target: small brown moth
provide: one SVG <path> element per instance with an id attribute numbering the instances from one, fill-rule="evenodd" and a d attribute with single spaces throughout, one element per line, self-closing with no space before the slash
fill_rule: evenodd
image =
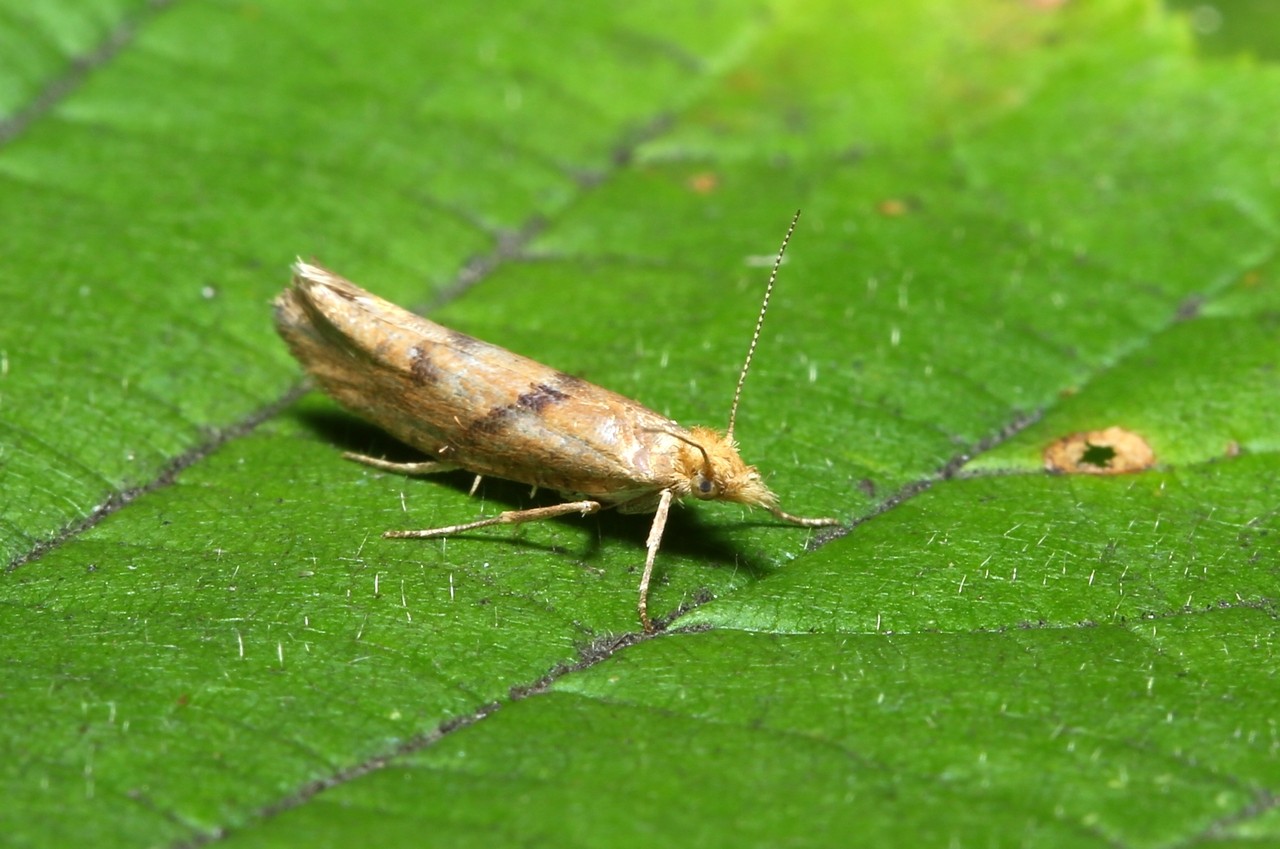
<path id="1" fill-rule="evenodd" d="M 472 493 L 486 475 L 559 491 L 569 501 L 551 506 L 511 511 L 477 521 L 424 530 L 387 531 L 385 538 L 437 538 L 495 524 L 516 524 L 578 513 L 584 516 L 613 506 L 623 513 L 654 513 L 639 590 L 638 614 L 646 632 L 655 630 L 646 608 L 649 582 L 672 502 L 690 498 L 736 502 L 765 509 L 781 520 L 809 528 L 838 524 L 838 519 L 798 517 L 784 512 L 756 469 L 741 460 L 733 434 L 738 404 L 783 255 L 798 220 L 798 211 L 779 250 L 735 393 L 725 434 L 703 427 L 686 428 L 628 398 L 403 310 L 321 267 L 296 261 L 292 284 L 275 301 L 275 325 L 297 359 L 326 392 L 346 407 L 432 459 L 401 464 L 354 454 L 345 456 L 380 469 L 412 475 L 464 470 L 476 475 Z"/>

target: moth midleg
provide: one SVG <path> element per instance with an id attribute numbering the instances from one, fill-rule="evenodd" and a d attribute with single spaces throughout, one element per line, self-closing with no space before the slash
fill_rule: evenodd
<path id="1" fill-rule="evenodd" d="M 599 512 L 603 506 L 600 501 L 588 501 L 569 502 L 545 507 L 514 511 L 506 511 L 496 516 L 467 523 L 431 529 L 391 531 L 384 532 L 383 538 L 420 539 L 441 537 L 499 524 L 519 524 L 553 518 L 574 513 L 578 513 L 584 516 Z"/>
<path id="2" fill-rule="evenodd" d="M 448 463 L 434 460 L 411 462 L 396 462 L 352 452 L 343 452 L 343 458 L 364 464 L 384 471 L 413 476 L 436 474 L 456 470 L 461 467 Z"/>
<path id="3" fill-rule="evenodd" d="M 656 556 L 665 528 L 673 495 L 672 489 L 663 489 L 661 494 L 646 543 L 647 551 L 646 559 L 639 586 L 638 611 L 645 633 L 652 633 L 655 629 L 647 611 L 648 590 Z"/>

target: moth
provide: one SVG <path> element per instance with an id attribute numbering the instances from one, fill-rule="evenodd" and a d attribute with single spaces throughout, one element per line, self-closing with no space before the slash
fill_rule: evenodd
<path id="1" fill-rule="evenodd" d="M 727 430 L 683 426 L 627 397 L 406 311 L 324 268 L 299 260 L 294 264 L 292 284 L 274 301 L 276 327 L 294 355 L 325 392 L 349 409 L 428 457 L 420 462 L 398 463 L 351 453 L 346 457 L 389 472 L 424 475 L 462 470 L 475 475 L 472 494 L 486 475 L 560 492 L 564 503 L 502 513 L 474 521 L 430 529 L 386 531 L 388 538 L 429 538 L 449 536 L 492 525 L 522 523 L 613 508 L 622 513 L 654 513 L 639 588 L 638 615 L 646 633 L 655 630 L 648 611 L 648 589 L 672 503 L 689 499 L 730 501 L 764 509 L 782 521 L 809 528 L 839 524 L 836 518 L 806 518 L 784 512 L 756 468 L 742 461 L 733 434 L 739 400 L 782 260 L 800 213 L 796 214 L 778 252 L 732 403 Z"/>

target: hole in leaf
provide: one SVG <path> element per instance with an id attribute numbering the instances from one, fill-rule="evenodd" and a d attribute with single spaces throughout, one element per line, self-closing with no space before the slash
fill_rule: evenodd
<path id="1" fill-rule="evenodd" d="M 1107 445 L 1095 445 L 1087 442 L 1079 463 L 1097 466 L 1101 468 L 1107 468 L 1116 456 L 1115 449 Z"/>
<path id="2" fill-rule="evenodd" d="M 1045 467 L 1051 471 L 1072 474 L 1119 474 L 1149 469 L 1155 462 L 1154 452 L 1143 437 L 1122 427 L 1114 426 L 1105 429 L 1071 434 L 1050 444 L 1044 452 Z"/>

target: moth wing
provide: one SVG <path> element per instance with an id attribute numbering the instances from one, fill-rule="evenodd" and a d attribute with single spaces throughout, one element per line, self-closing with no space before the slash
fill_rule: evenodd
<path id="1" fill-rule="evenodd" d="M 306 370 L 340 403 L 427 455 L 474 472 L 618 503 L 670 485 L 673 433 L 684 433 L 676 423 L 621 395 L 411 313 L 316 265 L 296 263 L 294 284 L 276 300 L 276 326 Z"/>

